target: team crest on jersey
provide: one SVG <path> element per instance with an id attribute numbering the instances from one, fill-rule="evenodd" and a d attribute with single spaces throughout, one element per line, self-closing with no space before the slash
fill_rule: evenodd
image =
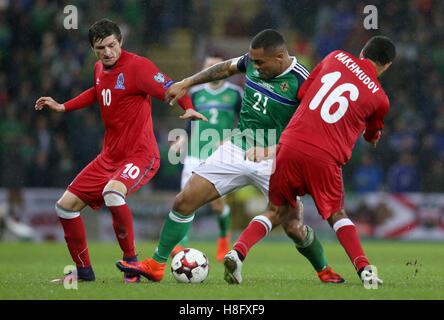
<path id="1" fill-rule="evenodd" d="M 159 72 L 153 76 L 153 78 L 156 82 L 160 83 L 164 83 L 165 81 L 166 80 L 164 75 L 160 72 Z"/>
<path id="2" fill-rule="evenodd" d="M 230 100 L 230 95 L 226 94 L 225 93 L 222 97 L 223 101 L 225 102 L 229 102 Z"/>
<path id="3" fill-rule="evenodd" d="M 287 81 L 284 81 L 280 83 L 280 88 L 282 92 L 285 92 L 289 90 L 290 89 L 289 85 Z"/>
<path id="4" fill-rule="evenodd" d="M 116 81 L 115 89 L 125 89 L 124 84 L 123 86 L 124 80 L 124 78 L 123 73 L 120 73 L 117 78 L 117 83 Z"/>

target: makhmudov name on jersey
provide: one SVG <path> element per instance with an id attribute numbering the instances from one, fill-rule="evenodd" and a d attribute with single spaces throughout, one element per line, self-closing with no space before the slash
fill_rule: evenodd
<path id="1" fill-rule="evenodd" d="M 379 89 L 379 88 L 364 71 L 359 68 L 358 64 L 355 63 L 353 59 L 346 54 L 342 52 L 335 55 L 335 58 L 344 64 L 356 77 L 373 92 L 371 93 L 376 93 Z"/>

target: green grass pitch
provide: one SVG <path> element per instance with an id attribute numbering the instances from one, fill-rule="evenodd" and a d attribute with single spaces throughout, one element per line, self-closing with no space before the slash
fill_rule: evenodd
<path id="1" fill-rule="evenodd" d="M 188 247 L 194 247 L 206 253 L 210 261 L 210 273 L 205 282 L 200 284 L 181 284 L 176 282 L 172 276 L 168 262 L 165 278 L 159 283 L 152 283 L 143 278 L 139 284 L 123 284 L 122 274 L 115 266 L 115 261 L 119 259 L 121 254 L 117 244 L 93 242 L 89 243 L 89 250 L 97 281 L 90 283 L 79 283 L 77 289 L 66 290 L 62 283 L 49 283 L 50 280 L 62 276 L 64 266 L 73 264 L 64 243 L 0 243 L 0 299 L 5 300 L 25 299 L 40 300 L 76 299 L 101 300 L 115 299 L 174 300 L 222 300 L 249 300 L 253 299 L 280 300 L 320 299 L 331 300 L 337 299 L 368 300 L 403 299 L 425 300 L 444 299 L 444 243 L 430 243 L 383 241 L 364 241 L 363 246 L 371 263 L 377 266 L 380 278 L 384 280 L 384 284 L 376 289 L 364 289 L 343 249 L 337 241 L 324 241 L 324 248 L 329 264 L 346 279 L 346 284 L 322 284 L 309 263 L 297 251 L 289 241 L 269 241 L 263 240 L 250 251 L 243 268 L 244 282 L 240 285 L 228 285 L 223 279 L 223 265 L 214 259 L 215 242 L 190 242 Z M 156 242 L 137 243 L 139 258 L 151 257 L 155 248 Z"/>

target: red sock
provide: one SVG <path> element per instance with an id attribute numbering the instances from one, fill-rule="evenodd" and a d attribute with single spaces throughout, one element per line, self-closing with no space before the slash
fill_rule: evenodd
<path id="1" fill-rule="evenodd" d="M 266 236 L 271 229 L 272 225 L 268 218 L 264 216 L 257 216 L 252 220 L 244 231 L 243 231 L 238 239 L 234 244 L 233 249 L 237 251 L 245 258 L 247 254 L 251 247 L 259 241 Z"/>
<path id="2" fill-rule="evenodd" d="M 338 239 L 348 255 L 352 263 L 357 271 L 369 265 L 369 262 L 364 252 L 358 235 L 355 227 L 351 220 L 347 218 L 338 220 L 333 227 L 336 233 Z"/>
<path id="3" fill-rule="evenodd" d="M 124 258 L 136 256 L 135 249 L 133 224 L 131 211 L 126 203 L 119 206 L 109 206 L 108 208 L 112 215 L 113 223 L 113 227 L 116 234 L 117 239 L 122 250 Z"/>
<path id="4" fill-rule="evenodd" d="M 78 267 L 87 267 L 91 266 L 87 245 L 85 228 L 81 216 L 76 217 L 71 219 L 67 219 L 59 217 L 64 230 L 65 235 L 65 239 L 70 253 L 73 260 Z"/>

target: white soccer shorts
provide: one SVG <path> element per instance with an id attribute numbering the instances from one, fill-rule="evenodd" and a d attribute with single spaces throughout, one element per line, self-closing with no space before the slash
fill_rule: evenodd
<path id="1" fill-rule="evenodd" d="M 181 176 L 181 190 L 183 189 L 188 181 L 192 175 L 193 171 L 200 165 L 203 160 L 201 160 L 195 157 L 190 156 L 186 156 L 188 157 L 185 157 Z"/>
<path id="2" fill-rule="evenodd" d="M 231 141 L 227 141 L 220 146 L 211 156 L 195 168 L 193 172 L 203 177 L 212 183 L 220 195 L 223 196 L 249 185 L 256 186 L 264 195 L 268 201 L 269 182 L 272 171 L 273 159 L 264 160 L 260 162 L 254 162 L 244 158 L 245 152 L 243 149 L 235 145 Z"/>

